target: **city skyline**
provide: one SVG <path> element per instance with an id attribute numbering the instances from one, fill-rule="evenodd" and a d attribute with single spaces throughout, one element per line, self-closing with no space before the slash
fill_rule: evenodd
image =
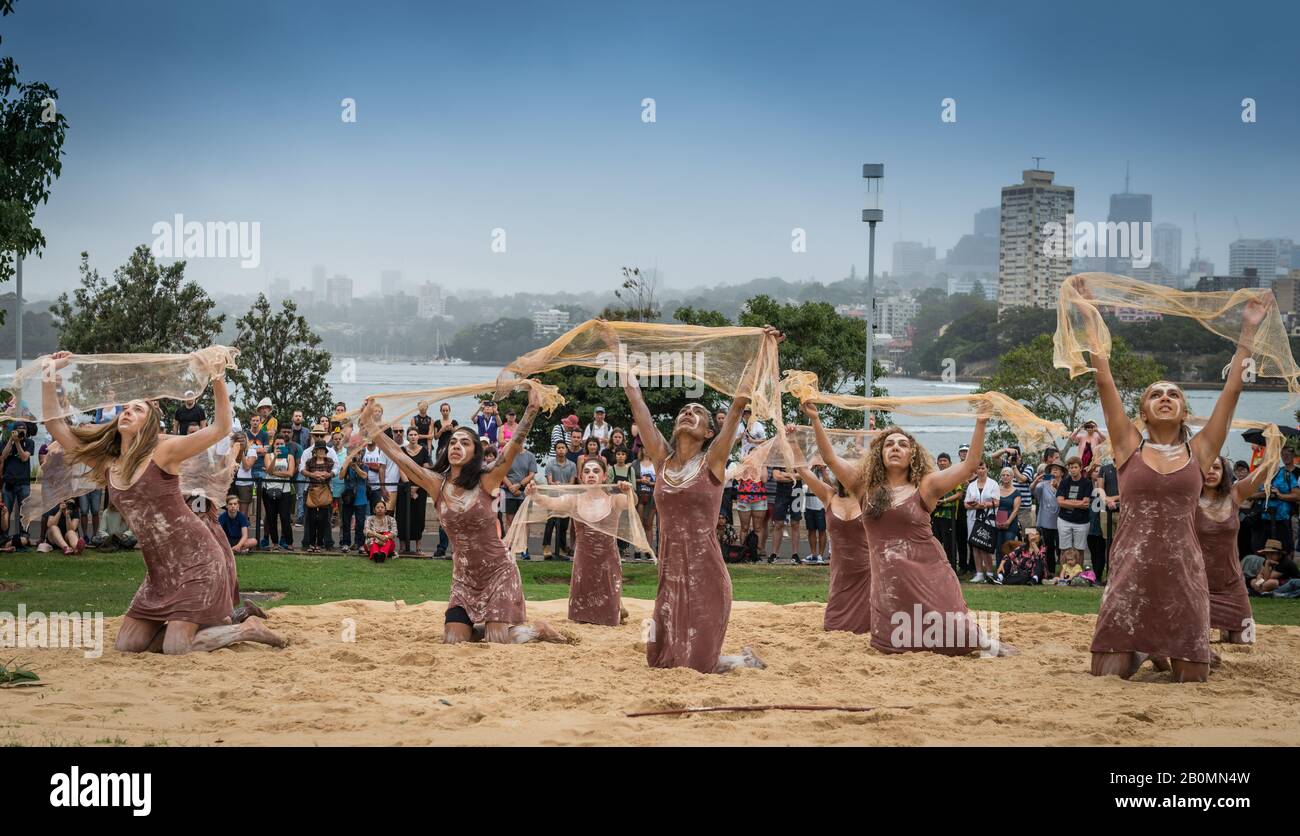
<path id="1" fill-rule="evenodd" d="M 1022 3 L 997 14 L 941 3 L 952 26 L 938 27 L 924 8 L 865 10 L 837 3 L 792 11 L 778 4 L 705 8 L 670 5 L 656 12 L 573 5 L 556 12 L 510 3 L 495 11 L 396 3 L 353 21 L 342 4 L 228 4 L 219 9 L 136 3 L 130 15 L 94 3 L 24 4 L 0 23 L 4 54 L 13 55 L 24 78 L 53 84 L 70 122 L 63 173 L 35 217 L 49 242 L 43 257 L 25 262 L 26 297 L 47 299 L 75 286 L 81 250 L 106 274 L 177 213 L 200 222 L 260 223 L 259 266 L 243 270 L 236 259 L 190 258 L 186 274 L 206 287 L 251 294 L 284 277 L 293 289 L 310 285 L 315 265 L 351 279 L 356 296 L 377 292 L 383 271 L 400 271 L 409 288 L 433 281 L 447 290 L 614 289 L 622 265 L 656 266 L 673 289 L 742 283 L 761 276 L 834 282 L 867 262 L 862 162 L 886 164 L 876 269 L 892 272 L 892 243 L 914 241 L 945 255 L 1040 153 L 1042 167 L 1076 190 L 1075 218 L 1102 222 L 1131 165 L 1131 190 L 1153 196 L 1152 220 L 1183 228 L 1182 260 L 1190 260 L 1196 212 L 1203 256 L 1225 273 L 1233 240 L 1300 237 L 1293 144 L 1300 113 L 1284 83 L 1291 50 L 1284 24 L 1259 32 L 1246 17 L 1224 20 L 1208 11 L 1126 8 L 1128 26 Z M 1212 63 L 1183 44 L 1211 24 L 1221 37 Z M 1241 99 L 1256 100 L 1258 123 L 1242 123 Z M 355 100 L 357 122 L 342 122 L 340 102 Z M 955 100 L 956 122 L 943 122 L 946 98 Z M 796 230 L 803 230 L 807 252 L 791 251 Z M 504 230 L 505 252 L 493 252 L 494 230 Z M 645 121 L 645 98 L 654 98 L 654 122 Z M 1298 17 L 1291 8 L 1275 3 L 1277 17 Z"/>

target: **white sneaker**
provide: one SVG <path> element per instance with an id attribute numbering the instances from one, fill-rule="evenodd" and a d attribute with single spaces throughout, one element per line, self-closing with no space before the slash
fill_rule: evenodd
<path id="1" fill-rule="evenodd" d="M 971 583 L 981 583 L 985 581 L 985 576 L 983 572 L 977 572 L 970 580 Z"/>

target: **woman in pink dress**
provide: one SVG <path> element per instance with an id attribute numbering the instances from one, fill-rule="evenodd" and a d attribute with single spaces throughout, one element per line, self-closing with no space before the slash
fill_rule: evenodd
<path id="1" fill-rule="evenodd" d="M 636 514 L 636 501 L 631 482 L 617 483 L 623 493 L 612 497 L 601 488 L 587 495 L 576 493 L 562 498 L 545 496 L 539 493 L 535 482 L 531 482 L 525 490 L 532 501 L 545 508 L 552 509 L 556 515 L 571 518 L 577 528 L 567 615 L 570 621 L 616 627 L 626 620 L 628 612 L 621 604 L 621 560 L 617 538 L 587 524 L 584 520 L 615 522 L 620 514 Z M 586 459 L 579 477 L 579 484 L 591 486 L 607 486 L 607 465 L 601 457 Z"/>
<path id="2" fill-rule="evenodd" d="M 286 643 L 256 615 L 232 624 L 232 608 L 237 602 L 238 591 L 233 554 L 221 529 L 207 522 L 190 508 L 180 492 L 181 463 L 230 436 L 233 416 L 224 374 L 229 359 L 225 351 L 212 350 L 195 358 L 212 380 L 217 413 L 215 423 L 180 437 L 160 433 L 160 411 L 154 402 L 130 400 L 111 422 L 73 427 L 64 418 L 45 422 L 48 432 L 65 450 L 69 462 L 87 465 L 94 483 L 111 486 L 114 506 L 123 514 L 138 541 L 148 571 L 123 620 L 114 645 L 119 652 L 162 652 L 169 655 L 215 650 L 244 640 L 280 647 Z M 53 354 L 43 393 L 47 413 L 57 413 L 59 370 L 68 364 L 70 351 Z"/>
<path id="3" fill-rule="evenodd" d="M 865 457 L 854 467 L 834 454 L 814 404 L 804 403 L 804 410 L 815 429 L 821 456 L 847 490 L 861 497 L 872 568 L 872 647 L 882 652 L 929 651 L 959 656 L 979 651 L 988 655 L 1006 656 L 1016 653 L 1015 648 L 986 633 L 969 614 L 957 578 L 930 526 L 930 515 L 937 501 L 972 476 L 981 458 L 987 417 L 978 417 L 966 460 L 945 470 L 933 470 L 926 453 L 909 433 L 896 427 L 881 431 L 871 444 Z"/>
<path id="4" fill-rule="evenodd" d="M 519 453 L 538 411 L 536 391 L 531 394 L 527 412 L 492 468 L 484 469 L 482 443 L 472 428 L 456 427 L 431 471 L 417 463 L 381 429 L 381 407 L 367 399 L 360 416 L 363 435 L 371 439 L 398 467 L 407 479 L 433 496 L 440 523 L 448 535 L 453 547 L 453 574 L 444 630 L 445 644 L 483 640 L 498 643 L 541 641 L 565 643 L 571 640 L 540 620 L 528 626 L 519 568 L 507 551 L 498 530 L 494 498 L 515 456 Z"/>
<path id="5" fill-rule="evenodd" d="M 790 444 L 794 467 L 808 490 L 812 491 L 825 506 L 826 522 L 831 545 L 830 578 L 824 621 L 825 631 L 845 631 L 861 634 L 871 633 L 871 561 L 860 497 L 850 494 L 838 479 L 833 487 L 821 479 L 808 465 L 799 444 Z M 817 429 L 824 435 L 819 423 Z M 786 429 L 792 433 L 793 426 Z"/>
<path id="6" fill-rule="evenodd" d="M 1196 513 L 1196 532 L 1204 559 L 1210 606 L 1210 628 L 1220 630 L 1220 641 L 1236 644 L 1254 643 L 1253 616 L 1242 570 L 1237 541 L 1240 525 L 1237 511 L 1242 501 L 1257 490 L 1268 470 L 1259 466 L 1244 480 L 1235 483 L 1231 464 L 1226 457 L 1218 456 L 1206 473 Z"/>
<path id="7" fill-rule="evenodd" d="M 721 655 L 731 609 L 732 585 L 715 533 L 726 465 L 741 414 L 749 402 L 747 397 L 734 398 L 722 427 L 715 426 L 712 413 L 698 402 L 687 402 L 674 419 L 671 444 L 659 430 L 641 392 L 635 375 L 627 375 L 624 387 L 640 437 L 658 473 L 653 496 L 660 520 L 658 545 L 659 583 L 652 619 L 646 623 L 644 636 L 648 664 L 653 667 L 688 667 L 703 673 L 723 673 L 738 667 L 764 668 L 764 662 L 747 646 L 740 655 Z M 617 337 L 608 335 L 611 351 L 618 352 Z M 769 327 L 768 334 L 780 341 L 781 333 Z M 721 443 L 709 444 L 716 436 L 725 440 Z"/>
<path id="8" fill-rule="evenodd" d="M 1243 384 L 1243 372 L 1252 352 L 1240 344 L 1215 407 L 1203 429 L 1193 437 L 1186 423 L 1189 411 L 1183 391 L 1174 383 L 1159 380 L 1146 388 L 1139 402 L 1139 414 L 1146 426 L 1146 438 L 1127 414 L 1106 357 L 1094 354 L 1091 360 L 1118 471 L 1121 502 L 1118 525 L 1111 546 L 1108 583 L 1101 601 L 1092 646 L 1091 674 L 1130 677 L 1149 657 L 1160 671 L 1172 668 L 1174 681 L 1207 681 L 1211 659 L 1209 644 L 1210 608 L 1206 568 L 1196 529 L 1196 517 L 1206 471 L 1213 465 L 1225 440 Z M 1243 343 L 1247 343 L 1266 314 L 1273 297 L 1269 294 L 1248 304 L 1243 312 Z M 1085 277 L 1071 279 L 1086 294 Z"/>

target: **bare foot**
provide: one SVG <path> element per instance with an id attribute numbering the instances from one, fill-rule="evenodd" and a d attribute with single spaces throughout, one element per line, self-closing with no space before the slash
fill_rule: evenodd
<path id="1" fill-rule="evenodd" d="M 1014 646 L 1005 642 L 999 642 L 996 655 L 998 657 L 1009 657 L 1019 655 L 1020 651 Z"/>
<path id="2" fill-rule="evenodd" d="M 252 617 L 256 617 L 265 620 L 269 618 L 265 611 L 260 608 L 257 604 L 247 599 L 243 599 L 240 606 L 235 609 L 233 613 L 233 623 L 241 623 Z"/>
<path id="3" fill-rule="evenodd" d="M 629 613 L 627 609 L 621 606 L 620 607 L 620 624 L 625 623 L 629 617 Z"/>
<path id="4" fill-rule="evenodd" d="M 580 638 L 575 634 L 554 628 L 544 621 L 536 621 L 533 626 L 539 641 L 568 644 L 576 644 L 580 643 Z"/>
<path id="5" fill-rule="evenodd" d="M 1222 658 L 1218 652 L 1211 650 L 1211 660 L 1209 664 L 1211 669 L 1216 669 L 1220 667 L 1222 662 Z"/>
<path id="6" fill-rule="evenodd" d="M 243 623 L 244 633 L 242 640 L 264 643 L 273 647 L 282 648 L 288 646 L 289 642 L 268 628 L 262 619 L 256 616 L 249 616 Z"/>
<path id="7" fill-rule="evenodd" d="M 1156 656 L 1153 655 L 1149 657 L 1153 666 L 1157 671 L 1164 672 L 1168 672 L 1171 670 L 1171 666 L 1168 657 Z"/>
<path id="8" fill-rule="evenodd" d="M 751 646 L 743 646 L 741 656 L 742 666 L 751 668 L 764 669 L 767 667 L 765 663 L 753 650 Z"/>

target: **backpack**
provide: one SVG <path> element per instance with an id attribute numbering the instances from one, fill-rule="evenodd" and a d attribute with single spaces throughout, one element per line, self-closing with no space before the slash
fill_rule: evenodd
<path id="1" fill-rule="evenodd" d="M 756 531 L 750 530 L 746 536 L 741 552 L 741 562 L 757 562 L 760 558 L 758 554 L 758 536 Z"/>

